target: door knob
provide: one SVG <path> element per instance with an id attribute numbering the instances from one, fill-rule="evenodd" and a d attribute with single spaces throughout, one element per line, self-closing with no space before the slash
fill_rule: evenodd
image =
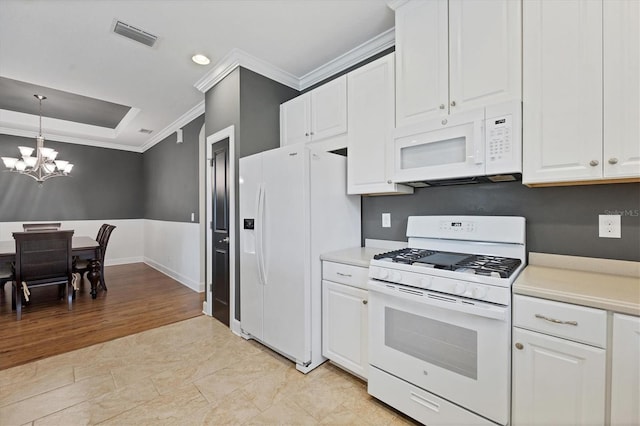
<path id="1" fill-rule="evenodd" d="M 451 101 L 450 105 L 453 107 L 457 106 L 456 105 L 456 102 L 455 101 Z"/>
<path id="2" fill-rule="evenodd" d="M 516 343 L 515 345 L 516 349 L 521 350 L 523 349 L 523 344 L 519 343 Z"/>
<path id="3" fill-rule="evenodd" d="M 229 237 L 227 237 L 223 238 L 224 239 L 218 241 L 218 243 L 221 243 L 226 242 L 224 243 L 229 243 L 230 239 Z"/>
<path id="4" fill-rule="evenodd" d="M 618 163 L 618 159 L 614 157 L 615 158 L 611 158 L 608 160 L 609 164 L 616 164 Z"/>
<path id="5" fill-rule="evenodd" d="M 589 164 L 590 164 L 590 166 L 594 167 L 598 165 L 599 163 L 599 161 L 597 160 L 591 160 Z"/>
<path id="6" fill-rule="evenodd" d="M 362 302 L 364 305 L 368 304 L 368 301 L 366 300 L 362 300 Z"/>
<path id="7" fill-rule="evenodd" d="M 440 104 L 439 108 L 441 109 L 445 109 L 445 105 L 444 104 Z"/>

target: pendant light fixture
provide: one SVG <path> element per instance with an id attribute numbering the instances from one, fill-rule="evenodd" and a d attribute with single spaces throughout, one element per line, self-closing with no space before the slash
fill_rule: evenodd
<path id="1" fill-rule="evenodd" d="M 5 157 L 1 157 L 8 171 L 14 172 L 29 176 L 41 184 L 46 180 L 53 177 L 62 176 L 68 176 L 73 166 L 68 161 L 57 159 L 58 152 L 50 148 L 44 147 L 44 137 L 42 133 L 42 101 L 47 98 L 42 95 L 35 94 L 34 96 L 39 100 L 39 132 L 36 138 L 35 156 L 32 156 L 35 148 L 22 146 L 18 147 L 20 151 L 21 158 Z"/>

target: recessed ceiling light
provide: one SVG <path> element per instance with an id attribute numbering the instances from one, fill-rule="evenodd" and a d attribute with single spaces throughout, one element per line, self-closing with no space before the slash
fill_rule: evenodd
<path id="1" fill-rule="evenodd" d="M 210 59 L 204 55 L 200 54 L 195 54 L 197 55 L 192 56 L 192 60 L 197 64 L 202 65 L 207 65 L 210 63 Z"/>

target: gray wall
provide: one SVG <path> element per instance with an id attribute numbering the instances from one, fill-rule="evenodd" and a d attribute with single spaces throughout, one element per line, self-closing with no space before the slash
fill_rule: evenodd
<path id="1" fill-rule="evenodd" d="M 299 91 L 276 82 L 245 68 L 240 68 L 240 146 L 238 157 L 240 158 L 280 146 L 279 109 L 280 104 L 298 95 Z"/>
<path id="2" fill-rule="evenodd" d="M 183 127 L 183 144 L 176 143 L 176 133 L 172 134 L 148 150 L 143 153 L 144 217 L 148 219 L 183 222 L 191 222 L 191 214 L 194 213 L 194 222 L 199 222 L 198 161 L 199 133 L 205 120 L 203 114 Z"/>
<path id="3" fill-rule="evenodd" d="M 53 178 L 39 185 L 32 178 L 9 172 L 0 171 L 0 221 L 76 220 L 131 219 L 143 217 L 143 206 L 142 202 L 144 191 L 142 175 L 143 154 L 138 153 L 45 140 L 45 146 L 56 149 L 59 153 L 59 158 L 72 162 L 74 166 L 70 177 Z M 18 157 L 19 153 L 17 146 L 35 146 L 35 138 L 29 138 L 0 134 L 0 156 Z M 0 168 L 4 170 L 4 165 L 0 162 Z"/>
<path id="4" fill-rule="evenodd" d="M 234 166 L 237 171 L 239 158 L 263 151 L 279 147 L 279 105 L 299 94 L 296 90 L 269 79 L 261 75 L 244 68 L 238 67 L 221 81 L 205 93 L 205 120 L 206 136 L 211 135 L 231 125 L 235 126 L 234 138 L 235 142 L 234 147 L 235 151 Z M 240 304 L 239 286 L 236 286 L 235 305 L 236 319 L 240 319 Z M 234 181 L 235 194 L 240 193 L 237 175 Z M 235 240 L 239 242 L 239 228 L 236 217 L 236 227 Z M 240 277 L 239 261 L 235 263 L 236 277 Z M 237 212 L 239 207 L 239 200 L 236 196 L 235 208 Z M 239 259 L 239 245 L 236 245 L 236 259 Z"/>
<path id="5" fill-rule="evenodd" d="M 236 141 L 239 137 L 240 115 L 240 68 L 237 68 L 205 93 L 205 131 L 207 136 L 211 135 L 231 125 L 235 125 L 235 135 Z"/>
<path id="6" fill-rule="evenodd" d="M 524 216 L 527 221 L 527 251 L 625 260 L 640 261 L 640 184 L 635 183 L 543 188 L 529 188 L 517 182 L 425 188 L 417 189 L 413 195 L 362 197 L 362 218 L 363 238 L 407 241 L 405 234 L 408 215 L 509 215 Z M 622 239 L 598 238 L 598 218 L 599 214 L 621 214 Z M 391 213 L 392 228 L 381 228 L 381 213 Z"/>

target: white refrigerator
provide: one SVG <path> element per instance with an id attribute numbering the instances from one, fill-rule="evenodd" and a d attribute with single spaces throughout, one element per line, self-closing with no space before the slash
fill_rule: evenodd
<path id="1" fill-rule="evenodd" d="M 244 338 L 253 338 L 294 361 L 298 370 L 306 373 L 324 362 L 321 351 L 321 253 L 360 245 L 360 196 L 346 196 L 346 157 L 326 152 L 316 152 L 300 144 L 283 147 L 242 158 L 239 162 L 240 266 L 240 322 Z"/>

